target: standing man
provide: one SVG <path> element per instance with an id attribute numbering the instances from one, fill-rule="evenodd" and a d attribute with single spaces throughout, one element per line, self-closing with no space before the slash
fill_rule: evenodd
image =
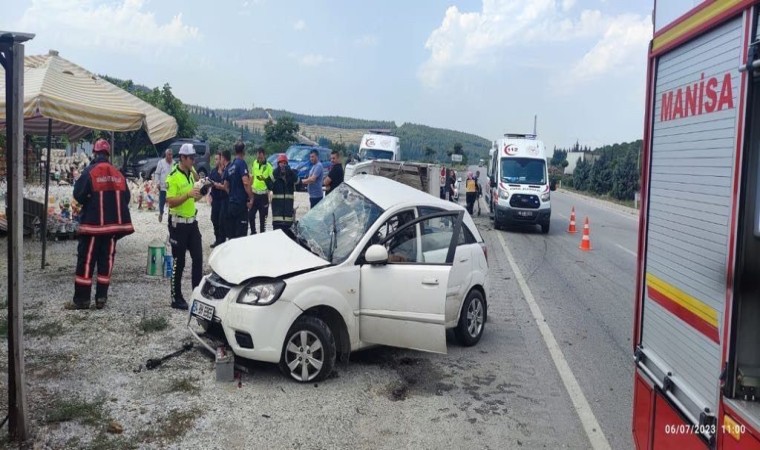
<path id="1" fill-rule="evenodd" d="M 224 188 L 224 177 L 226 166 L 228 161 L 219 154 L 215 154 L 215 167 L 208 176 L 211 181 L 210 199 L 211 197 L 211 219 L 214 231 L 215 240 L 211 245 L 211 249 L 224 242 L 225 238 L 222 213 L 228 200 L 228 195 Z"/>
<path id="2" fill-rule="evenodd" d="M 477 186 L 477 182 L 472 173 L 473 172 L 468 172 L 467 178 L 465 183 L 466 193 L 466 208 L 469 214 L 473 215 L 475 201 L 477 200 L 478 190 Z"/>
<path id="3" fill-rule="evenodd" d="M 81 205 L 79 236 L 74 295 L 73 301 L 65 305 L 66 309 L 89 309 L 93 272 L 97 265 L 97 285 L 95 299 L 95 308 L 100 309 L 105 308 L 114 260 L 117 240 L 134 232 L 129 210 L 130 194 L 123 174 L 109 162 L 110 146 L 107 140 L 98 139 L 93 147 L 95 158 L 89 166 L 85 168 L 74 186 L 73 198 Z"/>
<path id="4" fill-rule="evenodd" d="M 265 224 L 269 209 L 269 195 L 273 178 L 273 169 L 270 163 L 266 159 L 266 153 L 264 148 L 260 147 L 257 150 L 257 159 L 253 162 L 251 170 L 253 179 L 252 183 L 253 201 L 253 205 L 249 212 L 248 218 L 250 225 L 251 234 L 256 234 L 256 230 L 255 221 L 257 212 L 258 212 L 260 224 L 260 230 L 263 234 L 265 230 Z"/>
<path id="5" fill-rule="evenodd" d="M 179 151 L 179 161 L 167 178 L 167 202 L 169 206 L 169 215 L 168 226 L 174 264 L 172 269 L 171 286 L 171 307 L 176 309 L 187 310 L 188 306 L 182 294 L 181 287 L 182 276 L 185 265 L 185 255 L 189 249 L 192 260 L 192 285 L 193 289 L 201 283 L 203 264 L 202 239 L 196 218 L 197 210 L 194 202 L 201 198 L 202 194 L 194 185 L 196 180 L 193 171 L 195 152 L 192 144 L 187 143 L 182 145 Z"/>
<path id="6" fill-rule="evenodd" d="M 323 184 L 324 172 L 323 166 L 319 160 L 319 153 L 317 149 L 312 149 L 310 153 L 310 162 L 312 166 L 310 170 L 309 177 L 302 179 L 303 184 L 308 186 L 308 189 L 310 204 L 311 209 L 323 199 L 323 192 L 322 188 Z"/>
<path id="7" fill-rule="evenodd" d="M 277 166 L 273 173 L 274 180 L 272 190 L 272 201 L 273 229 L 287 229 L 291 227 L 294 219 L 294 196 L 295 186 L 297 182 L 297 175 L 289 166 L 287 157 L 284 153 L 278 157 Z"/>
<path id="8" fill-rule="evenodd" d="M 247 164 L 244 160 L 245 149 L 245 145 L 242 141 L 238 141 L 234 146 L 235 154 L 235 159 L 228 166 L 226 170 L 226 179 L 224 183 L 225 189 L 228 192 L 229 196 L 226 220 L 227 229 L 226 236 L 229 240 L 247 235 L 248 222 L 247 215 L 249 210 L 253 204 L 253 194 L 251 188 L 251 182 Z"/>
<path id="9" fill-rule="evenodd" d="M 166 199 L 166 194 L 167 188 L 166 183 L 166 179 L 173 167 L 173 156 L 171 148 L 167 148 L 165 152 L 165 158 L 160 160 L 157 164 L 156 170 L 154 172 L 154 178 L 158 185 L 159 191 L 159 222 L 163 222 L 162 221 Z"/>
<path id="10" fill-rule="evenodd" d="M 344 181 L 344 172 L 340 154 L 337 150 L 331 150 L 331 162 L 332 164 L 328 174 L 324 180 L 324 185 L 326 186 L 328 194 L 338 187 Z"/>

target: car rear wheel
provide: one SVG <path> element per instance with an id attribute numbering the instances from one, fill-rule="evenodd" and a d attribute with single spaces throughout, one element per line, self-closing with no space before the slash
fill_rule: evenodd
<path id="1" fill-rule="evenodd" d="M 463 304 L 459 321 L 454 331 L 457 341 L 464 346 L 473 346 L 478 343 L 482 336 L 486 321 L 487 315 L 486 304 L 481 293 L 477 290 L 471 290 Z"/>
<path id="2" fill-rule="evenodd" d="M 336 346 L 333 334 L 327 324 L 317 317 L 307 316 L 302 316 L 295 321 L 288 332 L 283 347 L 279 367 L 282 372 L 297 381 L 303 383 L 320 381 L 324 379 L 332 372 L 336 357 Z"/>

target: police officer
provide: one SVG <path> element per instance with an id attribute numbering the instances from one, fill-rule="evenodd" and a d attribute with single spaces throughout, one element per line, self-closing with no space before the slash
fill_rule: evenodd
<path id="1" fill-rule="evenodd" d="M 251 188 L 250 177 L 247 164 L 244 160 L 245 146 L 244 142 L 238 141 L 234 147 L 236 158 L 227 166 L 224 186 L 229 195 L 227 206 L 227 211 L 226 224 L 228 227 L 226 234 L 227 239 L 232 239 L 246 235 L 248 226 L 247 211 L 253 206 L 253 194 Z"/>
<path id="2" fill-rule="evenodd" d="M 253 162 L 251 170 L 252 176 L 253 205 L 249 212 L 248 218 L 250 226 L 251 234 L 256 234 L 256 230 L 255 221 L 257 213 L 259 214 L 260 230 L 263 234 L 265 230 L 265 224 L 269 208 L 269 193 L 273 179 L 273 169 L 270 163 L 266 159 L 265 149 L 261 147 L 257 149 L 257 159 Z"/>
<path id="3" fill-rule="evenodd" d="M 130 194 L 123 174 L 108 161 L 110 146 L 106 140 L 100 139 L 95 143 L 93 151 L 95 158 L 75 182 L 73 195 L 75 200 L 82 205 L 79 230 L 79 239 L 73 302 L 66 303 L 65 309 L 88 309 L 90 305 L 90 297 L 94 270 L 97 265 L 97 283 L 95 305 L 97 309 L 105 308 L 114 260 L 117 240 L 134 232 L 129 210 Z"/>
<path id="4" fill-rule="evenodd" d="M 202 197 L 201 189 L 195 187 L 196 177 L 193 168 L 195 152 L 192 144 L 187 143 L 182 145 L 179 151 L 179 162 L 170 173 L 167 178 L 167 202 L 169 206 L 169 219 L 168 224 L 173 260 L 171 283 L 171 307 L 176 309 L 187 310 L 189 306 L 182 295 L 181 286 L 182 275 L 185 265 L 185 254 L 189 250 L 192 260 L 192 285 L 193 289 L 201 283 L 203 263 L 202 238 L 196 218 L 197 210 L 194 202 Z"/>

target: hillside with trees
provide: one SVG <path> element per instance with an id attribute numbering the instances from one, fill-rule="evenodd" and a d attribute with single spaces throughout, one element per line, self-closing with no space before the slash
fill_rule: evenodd
<path id="1" fill-rule="evenodd" d="M 632 142 L 606 145 L 584 153 L 584 157 L 577 163 L 572 175 L 562 175 L 562 171 L 567 165 L 567 154 L 570 149 L 555 149 L 550 162 L 550 176 L 555 180 L 561 179 L 564 186 L 583 192 L 587 192 L 599 196 L 608 196 L 618 200 L 633 200 L 636 193 L 639 189 L 640 174 L 639 165 L 639 157 L 642 147 L 642 139 Z"/>

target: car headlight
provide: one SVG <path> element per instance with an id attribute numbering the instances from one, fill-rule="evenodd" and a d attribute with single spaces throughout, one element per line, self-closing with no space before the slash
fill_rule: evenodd
<path id="1" fill-rule="evenodd" d="M 546 192 L 541 195 L 541 200 L 544 202 L 546 202 L 550 200 L 550 192 Z"/>
<path id="2" fill-rule="evenodd" d="M 143 160 L 139 160 L 137 164 L 140 165 L 146 164 L 148 161 L 144 159 Z"/>
<path id="3" fill-rule="evenodd" d="M 499 189 L 499 197 L 502 199 L 508 199 L 509 197 L 509 193 L 507 190 Z"/>
<path id="4" fill-rule="evenodd" d="M 238 296 L 236 303 L 252 305 L 269 305 L 275 302 L 280 296 L 284 290 L 286 284 L 281 280 L 259 280 L 250 281 L 242 290 Z"/>

